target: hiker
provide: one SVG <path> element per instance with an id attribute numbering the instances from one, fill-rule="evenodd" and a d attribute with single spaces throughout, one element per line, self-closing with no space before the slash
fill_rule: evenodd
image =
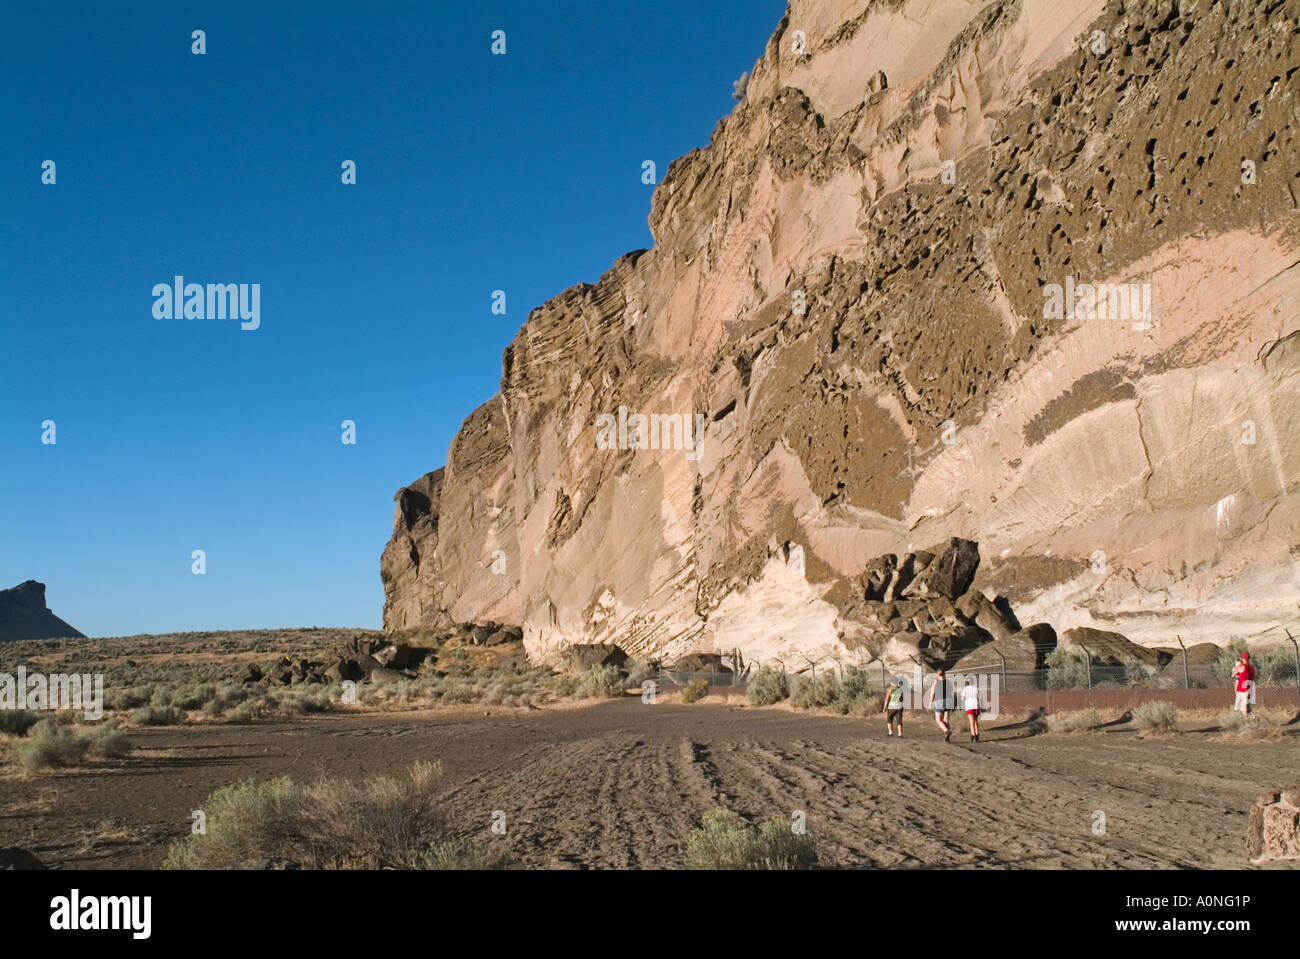
<path id="1" fill-rule="evenodd" d="M 1254 667 L 1250 663 L 1250 657 L 1249 652 L 1243 650 L 1239 662 L 1233 667 L 1232 676 L 1236 679 L 1234 709 L 1240 711 L 1246 719 L 1251 719 L 1255 671 Z"/>
<path id="2" fill-rule="evenodd" d="M 965 684 L 961 691 L 961 699 L 962 705 L 969 722 L 971 738 L 971 742 L 978 742 L 980 737 L 978 718 L 980 712 L 979 695 L 974 676 L 968 676 Z"/>
<path id="3" fill-rule="evenodd" d="M 935 722 L 944 734 L 945 742 L 949 741 L 952 733 L 949 716 L 953 705 L 953 690 L 943 669 L 939 669 L 928 693 L 929 704 L 933 710 Z"/>
<path id="4" fill-rule="evenodd" d="M 891 682 L 886 697 L 885 709 L 887 721 L 887 734 L 891 736 L 895 733 L 893 727 L 896 720 L 898 727 L 898 735 L 901 739 L 903 734 L 902 722 L 904 695 L 901 679 L 895 677 Z"/>

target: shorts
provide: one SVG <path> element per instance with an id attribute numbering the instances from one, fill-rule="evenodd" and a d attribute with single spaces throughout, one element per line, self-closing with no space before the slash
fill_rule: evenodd
<path id="1" fill-rule="evenodd" d="M 934 712 L 936 716 L 945 716 L 951 711 L 950 707 L 935 707 Z"/>
<path id="2" fill-rule="evenodd" d="M 1249 707 L 1251 695 L 1249 691 L 1237 691 L 1235 695 L 1234 710 L 1237 710 Z"/>
<path id="3" fill-rule="evenodd" d="M 901 726 L 903 711 L 902 707 L 897 709 L 890 709 L 887 714 L 887 723 L 891 725 L 896 722 Z"/>
<path id="4" fill-rule="evenodd" d="M 965 712 L 968 716 L 978 717 L 981 711 L 977 708 L 975 709 L 966 709 Z"/>

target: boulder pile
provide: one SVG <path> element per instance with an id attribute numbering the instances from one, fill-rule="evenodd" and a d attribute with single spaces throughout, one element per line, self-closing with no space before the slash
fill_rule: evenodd
<path id="1" fill-rule="evenodd" d="M 843 618 L 855 625 L 845 641 L 868 650 L 892 669 L 919 663 L 927 668 L 950 668 L 956 665 L 996 665 L 1001 662 L 992 650 L 1003 651 L 1010 669 L 1032 669 L 1040 667 L 1045 656 L 1056 646 L 1056 633 L 1048 624 L 1036 624 L 1023 629 L 1009 602 L 1002 595 L 991 598 L 972 586 L 980 563 L 978 543 L 954 537 L 943 550 L 910 552 L 901 557 L 889 553 L 870 561 L 856 582 L 859 591 L 842 611 Z M 985 650 L 984 658 L 971 658 L 976 650 Z"/>

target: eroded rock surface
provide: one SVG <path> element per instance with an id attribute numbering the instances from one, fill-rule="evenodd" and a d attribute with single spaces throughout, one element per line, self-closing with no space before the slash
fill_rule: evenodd
<path id="1" fill-rule="evenodd" d="M 576 285 L 534 310 L 504 354 L 500 394 L 468 417 L 442 468 L 401 490 L 383 569 L 388 630 L 446 621 L 518 624 L 534 659 L 551 659 L 568 644 L 613 643 L 637 657 L 739 649 L 747 660 L 819 661 L 885 654 L 961 653 L 970 642 L 1016 633 L 983 608 L 921 639 L 864 622 L 860 602 L 893 603 L 890 620 L 947 622 L 911 584 L 935 581 L 933 550 L 955 537 L 979 541 L 986 557 L 973 582 L 991 603 L 1001 594 L 1025 622 L 1116 631 L 1148 646 L 1249 637 L 1293 617 L 1300 556 L 1300 163 L 1296 140 L 1298 32 L 1289 4 L 1203 4 L 1193 17 L 1174 1 L 1022 0 L 974 4 L 959 0 L 792 0 L 734 111 L 719 123 L 708 146 L 674 161 L 652 196 L 653 249 L 623 255 L 597 283 Z"/>

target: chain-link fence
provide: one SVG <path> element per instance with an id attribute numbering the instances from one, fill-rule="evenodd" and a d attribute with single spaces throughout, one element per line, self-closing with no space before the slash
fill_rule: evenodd
<path id="1" fill-rule="evenodd" d="M 1116 705 L 1152 698 L 1170 698 L 1190 705 L 1234 698 L 1236 681 L 1232 673 L 1243 644 L 1221 648 L 1213 661 L 1191 662 L 1185 650 L 1171 654 L 1152 651 L 1148 662 L 1119 662 L 1097 656 L 1080 646 L 1058 647 L 1041 669 L 1013 669 L 1006 663 L 948 670 L 949 679 L 956 683 L 968 676 L 996 678 L 1001 694 L 1038 694 L 1046 700 Z M 1257 702 L 1271 708 L 1300 709 L 1300 643 L 1285 642 L 1251 651 Z M 911 667 L 890 669 L 878 659 L 868 664 L 825 663 L 793 668 L 779 662 L 772 665 L 789 679 L 825 677 L 842 683 L 851 671 L 854 680 L 870 689 L 883 692 L 895 677 L 923 697 L 934 678 L 935 670 L 915 660 Z M 734 661 L 741 669 L 658 670 L 659 686 L 683 687 L 702 678 L 711 687 L 745 687 L 755 668 L 736 653 Z"/>

